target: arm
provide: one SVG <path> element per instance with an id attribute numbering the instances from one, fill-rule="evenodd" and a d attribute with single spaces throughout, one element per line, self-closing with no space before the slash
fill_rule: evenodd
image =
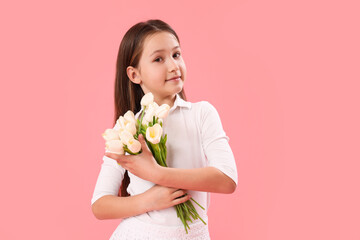
<path id="1" fill-rule="evenodd" d="M 201 116 L 201 128 L 202 146 L 207 159 L 208 164 L 206 167 L 191 169 L 168 168 L 158 165 L 151 152 L 145 142 L 141 133 L 139 136 L 139 140 L 142 145 L 143 153 L 132 156 L 125 156 L 106 152 L 106 156 L 115 160 L 123 167 L 135 175 L 141 178 L 163 186 L 200 191 L 223 193 L 233 193 L 237 185 L 237 171 L 234 156 L 228 142 L 229 138 L 225 133 L 222 127 L 219 115 L 214 107 L 205 101 L 204 106 L 204 112 Z"/>
<path id="2" fill-rule="evenodd" d="M 92 205 L 92 209 L 93 213 L 97 219 L 108 219 L 125 218 L 133 216 L 142 214 L 150 211 L 163 209 L 168 208 L 187 201 L 192 197 L 188 194 L 186 190 L 172 188 L 158 185 L 155 185 L 143 193 L 128 197 L 120 197 L 112 195 L 105 195 L 95 201 Z"/>
<path id="3" fill-rule="evenodd" d="M 119 189 L 125 173 L 125 169 L 118 165 L 115 161 L 104 156 L 103 161 L 100 172 L 98 177 L 93 195 L 91 208 L 94 215 L 97 219 L 109 219 L 124 218 L 136 215 L 141 214 L 148 211 L 148 207 L 149 206 L 145 205 L 146 201 L 144 201 L 145 193 L 134 196 L 128 197 L 119 197 L 118 195 Z"/>
<path id="4" fill-rule="evenodd" d="M 219 193 L 233 193 L 236 188 L 236 184 L 233 180 L 218 169 L 214 167 L 209 167 L 189 169 L 181 169 L 177 168 L 163 167 L 159 166 L 156 182 L 157 184 L 169 187 L 186 189 L 190 190 L 199 191 Z"/>
<path id="5" fill-rule="evenodd" d="M 144 193 L 133 196 L 127 197 L 122 197 L 111 195 L 106 195 L 100 198 L 92 204 L 92 211 L 95 217 L 100 220 L 105 219 L 111 219 L 124 218 L 137 215 L 142 214 L 149 211 L 145 197 Z"/>
<path id="6" fill-rule="evenodd" d="M 224 173 L 225 168 L 218 164 L 217 167 L 211 166 L 200 168 L 186 169 L 166 167 L 163 167 L 157 164 L 155 160 L 142 137 L 139 137 L 143 150 L 142 154 L 131 156 L 127 156 L 110 153 L 105 153 L 106 156 L 119 162 L 126 169 L 135 175 L 159 185 L 169 187 L 199 191 L 221 193 L 233 193 L 235 190 L 237 185 L 232 178 L 231 178 Z M 223 171 L 219 170 L 223 168 Z"/>
<path id="7" fill-rule="evenodd" d="M 159 170 L 159 176 L 157 184 L 169 187 L 186 189 L 198 191 L 222 193 L 232 193 L 236 190 L 236 185 L 234 181 L 219 170 L 217 168 L 211 167 L 188 169 L 171 168 L 161 167 Z M 125 218 L 145 213 L 152 210 L 149 199 L 146 197 L 146 192 L 135 196 L 125 197 L 121 197 L 110 195 L 103 196 L 94 202 L 91 207 L 94 216 L 98 219 L 108 219 Z"/>
<path id="8" fill-rule="evenodd" d="M 102 165 L 96 184 L 91 203 L 92 212 L 97 219 L 110 219 L 125 218 L 145 213 L 151 211 L 164 209 L 188 201 L 191 196 L 187 194 L 186 190 L 177 189 L 156 185 L 146 191 L 146 192 L 127 197 L 118 196 L 118 192 L 125 173 L 125 169 L 118 165 L 116 161 L 105 156 L 104 155 Z"/>
<path id="9" fill-rule="evenodd" d="M 117 163 L 110 159 L 103 157 L 103 163 L 98 177 L 93 196 L 91 208 L 94 215 L 97 219 L 106 219 L 123 218 L 139 214 L 145 212 L 144 206 L 140 204 L 143 196 L 125 197 L 121 197 L 117 196 L 122 181 L 125 173 L 125 169 L 121 168 Z"/>
<path id="10" fill-rule="evenodd" d="M 229 138 L 224 131 L 222 125 L 219 114 L 213 105 L 208 102 L 202 102 L 199 118 L 198 117 L 200 128 L 202 146 L 207 159 L 208 164 L 207 167 L 187 169 L 159 167 L 156 172 L 157 172 L 155 180 L 157 184 L 176 188 L 180 188 L 198 191 L 221 193 L 225 193 L 229 194 L 235 192 L 237 185 L 237 171 L 234 156 L 228 142 Z"/>

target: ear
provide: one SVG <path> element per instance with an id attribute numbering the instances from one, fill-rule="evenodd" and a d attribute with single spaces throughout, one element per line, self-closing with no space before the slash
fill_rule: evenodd
<path id="1" fill-rule="evenodd" d="M 136 84 L 140 84 L 141 83 L 141 79 L 140 76 L 139 71 L 138 69 L 131 66 L 128 66 L 127 69 L 127 75 L 130 80 L 131 81 Z"/>

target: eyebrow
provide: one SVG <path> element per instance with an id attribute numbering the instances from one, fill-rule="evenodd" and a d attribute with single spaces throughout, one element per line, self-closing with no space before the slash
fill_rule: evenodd
<path id="1" fill-rule="evenodd" d="M 166 50 L 164 49 L 160 49 L 155 51 L 150 55 L 150 57 L 154 54 L 158 52 L 161 52 Z M 172 50 L 173 50 L 177 48 L 179 48 L 179 46 L 175 46 Z"/>

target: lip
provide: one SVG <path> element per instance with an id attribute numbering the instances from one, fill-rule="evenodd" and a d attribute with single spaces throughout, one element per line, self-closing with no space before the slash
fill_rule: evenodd
<path id="1" fill-rule="evenodd" d="M 174 80 L 180 80 L 180 77 L 182 76 L 176 76 L 172 78 L 167 80 L 167 81 Z"/>

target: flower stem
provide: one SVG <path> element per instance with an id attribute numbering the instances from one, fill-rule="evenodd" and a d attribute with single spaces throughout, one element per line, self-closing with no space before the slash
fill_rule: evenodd
<path id="1" fill-rule="evenodd" d="M 204 210 L 206 209 L 203 207 L 197 202 L 192 198 L 189 198 L 193 201 L 200 207 Z"/>
<path id="2" fill-rule="evenodd" d="M 145 112 L 146 106 L 144 106 L 143 112 L 142 112 L 139 125 L 139 128 L 136 134 L 137 138 L 140 132 L 141 132 L 142 124 L 143 117 Z"/>
<path id="3" fill-rule="evenodd" d="M 198 219 L 199 218 L 206 226 L 207 224 L 206 223 L 200 216 L 197 212 L 195 208 L 191 202 L 190 200 L 189 203 L 190 206 L 194 211 Z"/>

